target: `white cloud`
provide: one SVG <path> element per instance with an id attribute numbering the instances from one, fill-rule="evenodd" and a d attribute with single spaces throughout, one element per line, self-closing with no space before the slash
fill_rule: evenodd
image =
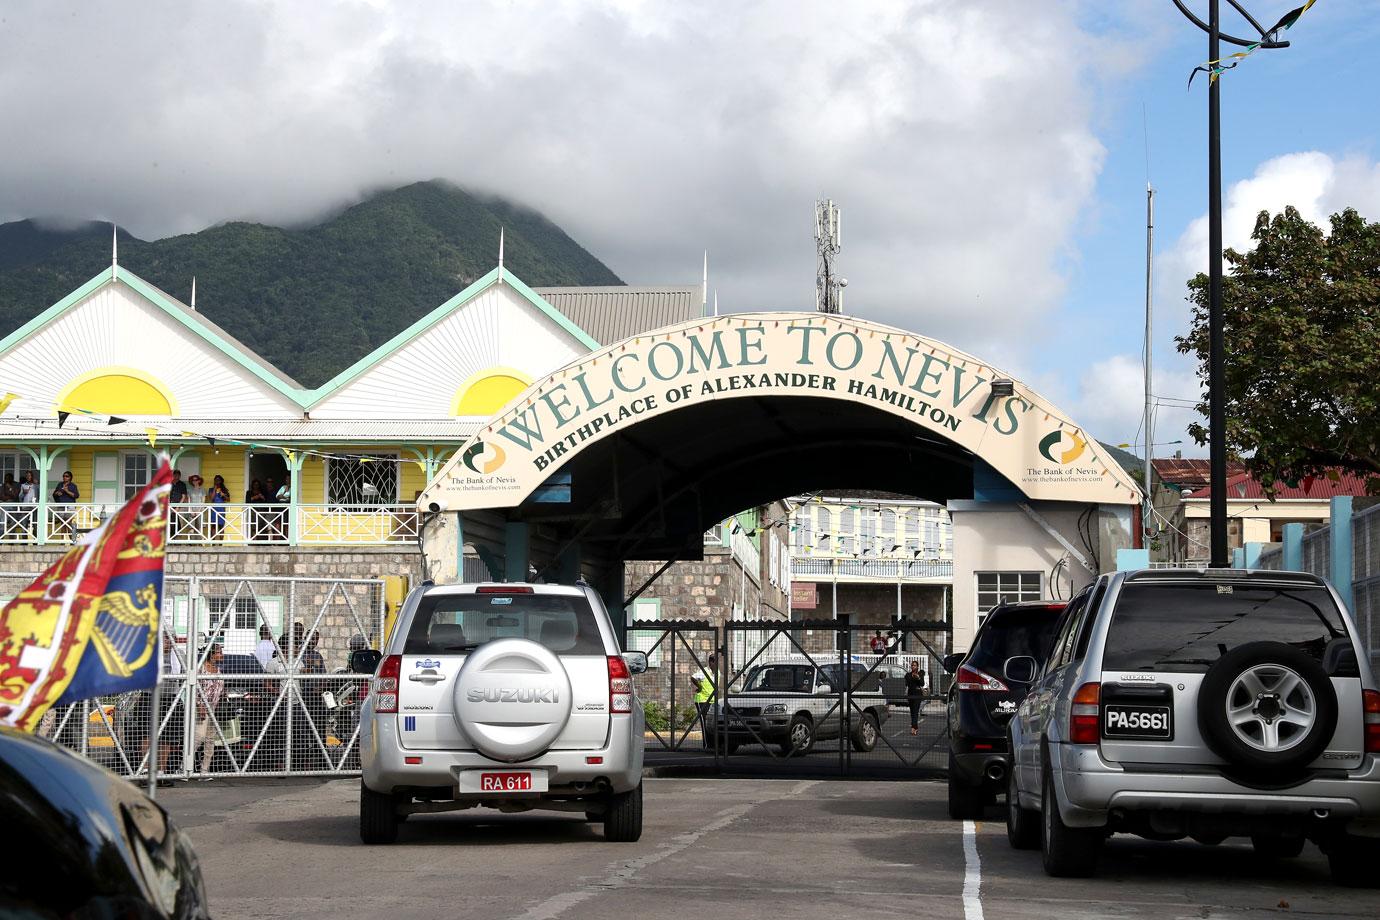
<path id="1" fill-rule="evenodd" d="M 128 4 L 8 0 L 0 40 L 0 119 L 13 139 L 0 163 L 0 216 L 112 217 L 143 236 L 182 232 L 230 218 L 299 222 L 377 187 L 438 176 L 539 207 L 629 281 L 694 280 L 704 247 L 725 309 L 813 307 L 814 262 L 809 213 L 814 197 L 827 193 L 844 207 L 849 311 L 929 332 L 981 354 L 1034 331 L 1057 305 L 1065 285 L 1058 264 L 1092 192 L 1105 152 L 1091 129 L 1094 78 L 1123 73 L 1141 54 L 1109 35 L 1088 36 L 1079 0 L 1041 7 L 1040 16 L 1005 0 L 893 0 L 866 5 L 779 0 L 770 3 L 518 2 L 189 3 L 173 0 Z"/>

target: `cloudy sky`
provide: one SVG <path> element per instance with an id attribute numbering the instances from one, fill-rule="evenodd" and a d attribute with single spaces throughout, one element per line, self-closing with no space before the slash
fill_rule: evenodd
<path id="1" fill-rule="evenodd" d="M 1205 264 L 1205 82 L 1185 91 L 1187 72 L 1205 57 L 1205 39 L 1164 0 L 986 0 L 847 3 L 512 0 L 505 2 L 329 2 L 6 0 L 0 7 L 0 119 L 7 142 L 0 163 L 0 218 L 109 219 L 148 239 L 234 219 L 305 222 L 375 189 L 439 176 L 539 208 L 631 283 L 695 281 L 704 249 L 724 310 L 813 308 L 812 201 L 825 194 L 843 206 L 846 311 L 930 334 L 1007 367 L 1060 404 L 1105 441 L 1133 441 L 1140 414 L 1146 176 L 1157 186 L 1158 393 L 1194 397 L 1193 367 L 1169 348 L 1184 321 L 1183 280 Z M 1290 33 L 1294 49 L 1259 53 L 1224 78 L 1224 155 L 1228 243 L 1244 244 L 1257 209 L 1294 204 L 1317 219 L 1349 203 L 1380 219 L 1375 107 L 1380 2 L 1326 0 Z M 1164 408 L 1156 441 L 1180 438 L 1185 413 Z M 1257 19 L 1273 21 L 1297 0 L 1252 0 Z"/>

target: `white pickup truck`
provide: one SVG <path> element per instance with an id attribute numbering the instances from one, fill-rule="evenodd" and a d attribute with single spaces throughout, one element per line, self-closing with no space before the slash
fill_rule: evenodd
<path id="1" fill-rule="evenodd" d="M 770 661 L 755 665 L 745 674 L 740 691 L 732 689 L 714 706 L 711 733 L 722 732 L 726 753 L 734 753 L 742 744 L 777 744 L 784 756 L 807 755 L 818 740 L 840 737 L 844 722 L 844 664 L 815 662 L 802 658 Z M 847 666 L 855 682 L 850 694 L 852 706 L 848 708 L 849 737 L 855 751 L 868 752 L 875 747 L 883 724 L 890 717 L 890 707 L 879 683 L 895 669 L 885 664 L 868 673 L 868 666 L 856 661 Z"/>

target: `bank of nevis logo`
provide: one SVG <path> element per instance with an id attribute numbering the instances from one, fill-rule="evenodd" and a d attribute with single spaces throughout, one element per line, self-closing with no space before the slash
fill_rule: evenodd
<path id="1" fill-rule="evenodd" d="M 1066 432 L 1060 429 L 1052 432 L 1041 440 L 1039 444 L 1039 451 L 1043 457 L 1052 462 L 1064 465 L 1071 463 L 1080 457 L 1087 448 L 1087 441 L 1075 432 Z"/>
<path id="2" fill-rule="evenodd" d="M 501 468 L 506 459 L 506 454 L 500 446 L 478 441 L 466 448 L 462 456 L 462 461 L 464 465 L 475 473 L 486 474 L 492 473 Z"/>

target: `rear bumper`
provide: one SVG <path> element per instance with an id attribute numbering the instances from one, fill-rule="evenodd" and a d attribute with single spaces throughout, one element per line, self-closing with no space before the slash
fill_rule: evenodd
<path id="1" fill-rule="evenodd" d="M 1009 755 L 1004 752 L 985 751 L 981 752 L 963 753 L 953 752 L 953 759 L 951 776 L 961 785 L 972 787 L 985 787 L 1000 791 L 1005 791 L 1009 766 Z"/>
<path id="2" fill-rule="evenodd" d="M 404 787 L 454 787 L 460 770 L 489 768 L 546 770 L 552 795 L 569 795 L 572 786 L 605 785 L 614 792 L 627 792 L 641 783 L 644 745 L 640 733 L 634 737 L 634 719 L 614 715 L 609 740 L 603 748 L 566 751 L 549 751 L 534 759 L 515 764 L 496 761 L 472 751 L 402 749 L 398 743 L 397 715 L 366 715 L 361 722 L 359 739 L 363 784 L 375 792 L 391 792 Z M 403 758 L 420 758 L 421 763 L 409 764 Z M 531 798 L 531 793 L 518 793 L 513 798 Z M 589 764 L 587 758 L 603 758 L 601 763 Z M 490 792 L 485 799 L 499 798 Z"/>
<path id="3" fill-rule="evenodd" d="M 1255 789 L 1216 773 L 1170 772 L 1139 772 L 1104 760 L 1096 748 L 1051 743 L 1050 754 L 1064 822 L 1073 827 L 1105 826 L 1113 809 L 1129 812 L 1177 811 L 1216 815 L 1285 816 L 1306 816 L 1316 811 L 1326 811 L 1332 819 L 1357 821 L 1380 832 L 1380 757 L 1368 756 L 1359 769 L 1326 776 L 1315 776 L 1296 786 L 1283 789 Z"/>

